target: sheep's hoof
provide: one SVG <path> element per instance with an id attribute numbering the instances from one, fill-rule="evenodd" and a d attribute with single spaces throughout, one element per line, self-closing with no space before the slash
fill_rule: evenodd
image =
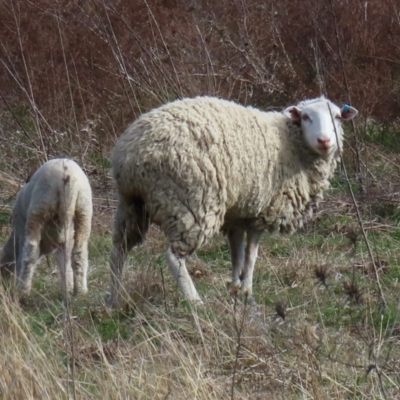
<path id="1" fill-rule="evenodd" d="M 30 302 L 30 300 L 29 296 L 25 295 L 20 295 L 18 299 L 20 306 L 29 306 Z"/>
<path id="2" fill-rule="evenodd" d="M 19 281 L 16 286 L 16 289 L 21 295 L 25 295 L 29 296 L 31 291 L 31 286 L 24 283 L 20 281 Z"/>
<path id="3" fill-rule="evenodd" d="M 75 297 L 87 294 L 88 293 L 88 289 L 86 288 L 74 288 L 73 291 L 73 295 Z M 72 291 L 73 290 L 69 291 L 69 293 L 72 292 Z"/>
<path id="4" fill-rule="evenodd" d="M 233 295 L 237 295 L 239 293 L 241 286 L 241 282 L 240 280 L 236 280 L 229 283 L 230 294 Z"/>
<path id="5" fill-rule="evenodd" d="M 191 305 L 197 307 L 199 307 L 204 306 L 204 302 L 199 298 L 192 300 L 190 300 Z"/>
<path id="6" fill-rule="evenodd" d="M 30 302 L 31 287 L 22 286 L 18 286 L 17 284 L 16 290 L 13 290 L 12 293 L 13 300 L 17 302 L 22 306 L 28 306 Z"/>
<path id="7" fill-rule="evenodd" d="M 106 295 L 105 300 L 105 304 L 109 307 L 111 307 L 114 303 L 114 299 L 112 295 Z"/>
<path id="8" fill-rule="evenodd" d="M 180 304 L 181 306 L 195 308 L 204 306 L 204 302 L 199 298 L 194 298 L 196 299 L 184 299 L 180 301 Z"/>
<path id="9" fill-rule="evenodd" d="M 252 294 L 248 294 L 246 295 L 245 293 L 245 303 L 250 306 L 258 305 L 257 304 L 257 303 L 254 298 Z"/>
<path id="10" fill-rule="evenodd" d="M 252 289 L 248 287 L 246 288 L 243 284 L 242 289 L 242 294 L 245 298 L 245 303 L 252 306 L 257 304 L 252 294 Z"/>
<path id="11" fill-rule="evenodd" d="M 111 307 L 115 307 L 118 302 L 117 296 L 112 295 L 114 294 L 109 294 L 106 298 L 105 300 L 106 306 Z"/>

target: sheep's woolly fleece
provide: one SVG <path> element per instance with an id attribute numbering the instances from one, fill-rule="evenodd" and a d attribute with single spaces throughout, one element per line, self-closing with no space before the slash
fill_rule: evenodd
<path id="1" fill-rule="evenodd" d="M 265 112 L 228 101 L 210 97 L 199 97 L 172 102 L 144 114 L 134 122 L 120 138 L 114 149 L 112 159 L 114 176 L 120 195 L 129 203 L 136 200 L 144 201 L 149 220 L 159 225 L 170 241 L 173 252 L 181 257 L 189 254 L 220 230 L 225 230 L 232 226 L 242 226 L 256 229 L 291 233 L 303 224 L 304 219 L 312 214 L 312 205 L 321 201 L 323 191 L 329 187 L 329 181 L 336 167 L 337 155 L 325 160 L 313 152 L 305 143 L 300 125 L 295 123 L 281 112 Z M 301 109 L 307 102 L 296 105 Z M 341 127 L 338 133 L 341 141 L 342 132 Z"/>

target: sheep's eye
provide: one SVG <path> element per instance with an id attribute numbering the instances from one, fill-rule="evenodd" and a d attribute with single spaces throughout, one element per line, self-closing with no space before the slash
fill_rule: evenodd
<path id="1" fill-rule="evenodd" d="M 303 114 L 302 116 L 302 120 L 305 121 L 309 121 L 310 119 L 310 118 L 307 114 Z"/>

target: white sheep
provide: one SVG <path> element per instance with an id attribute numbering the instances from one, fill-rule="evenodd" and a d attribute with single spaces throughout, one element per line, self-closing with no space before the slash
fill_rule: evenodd
<path id="1" fill-rule="evenodd" d="M 196 302 L 201 301 L 185 265 L 185 258 L 220 230 L 227 233 L 232 259 L 232 290 L 240 289 L 252 299 L 252 277 L 261 235 L 265 230 L 291 233 L 303 224 L 306 217 L 312 215 L 312 205 L 319 202 L 334 172 L 342 142 L 341 120 L 352 119 L 358 111 L 347 105 L 340 109 L 324 97 L 304 101 L 281 112 L 265 112 L 228 101 L 210 97 L 198 97 L 171 102 L 145 114 L 131 124 L 115 145 L 112 156 L 113 173 L 118 191 L 119 202 L 116 214 L 110 263 L 111 271 L 111 293 L 108 301 L 110 305 L 115 301 L 124 264 L 130 249 L 143 241 L 150 223 L 158 224 L 168 239 L 167 263 L 185 299 Z M 244 250 L 244 237 L 247 233 L 247 246 Z"/>
<path id="2" fill-rule="evenodd" d="M 88 248 L 88 241 L 91 230 L 92 208 L 92 199 L 91 188 L 87 177 L 77 163 L 68 159 L 53 159 L 40 167 L 18 193 L 15 202 L 12 219 L 12 231 L 5 245 L 0 251 L 0 264 L 3 277 L 16 273 L 17 287 L 23 292 L 29 294 L 31 289 L 32 276 L 36 265 L 41 256 L 57 251 L 57 263 L 61 274 L 62 286 L 69 292 L 73 287 L 74 294 L 87 292 Z"/>

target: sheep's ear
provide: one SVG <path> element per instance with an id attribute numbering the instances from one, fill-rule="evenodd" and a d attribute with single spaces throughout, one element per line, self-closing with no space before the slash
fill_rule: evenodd
<path id="1" fill-rule="evenodd" d="M 350 120 L 354 118 L 358 113 L 357 109 L 346 104 L 342 107 L 341 112 L 341 117 L 345 120 Z"/>
<path id="2" fill-rule="evenodd" d="M 296 122 L 300 122 L 301 120 L 301 111 L 298 107 L 294 106 L 293 106 L 286 108 L 283 112 L 287 117 Z"/>

